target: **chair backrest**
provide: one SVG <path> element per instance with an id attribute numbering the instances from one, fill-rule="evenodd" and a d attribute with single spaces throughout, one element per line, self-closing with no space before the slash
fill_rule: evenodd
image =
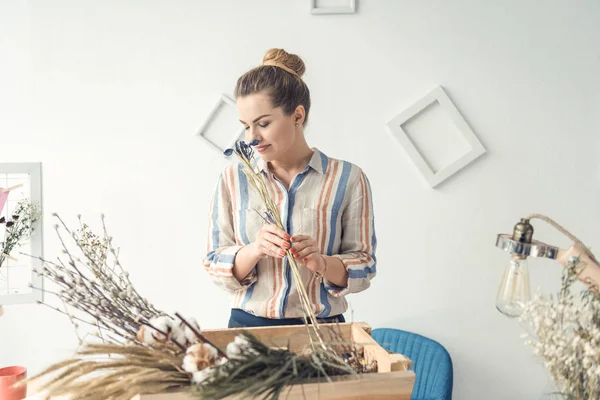
<path id="1" fill-rule="evenodd" d="M 402 354 L 410 358 L 413 363 L 411 369 L 417 374 L 411 400 L 451 400 L 453 384 L 453 367 L 451 357 L 445 348 L 438 342 L 418 334 L 390 328 L 380 328 L 372 330 L 372 337 L 384 348 L 389 351 Z"/>

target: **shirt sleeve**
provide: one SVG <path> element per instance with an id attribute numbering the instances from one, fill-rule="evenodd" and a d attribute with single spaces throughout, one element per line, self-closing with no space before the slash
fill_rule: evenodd
<path id="1" fill-rule="evenodd" d="M 341 260 L 348 272 L 347 287 L 340 287 L 326 280 L 324 281 L 326 290 L 333 296 L 338 297 L 353 293 L 357 293 L 369 288 L 371 279 L 376 276 L 376 240 L 372 199 L 370 184 L 365 174 L 361 170 L 356 180 L 347 193 L 349 200 L 348 204 L 342 215 L 342 232 L 340 254 L 333 255 Z"/>
<path id="2" fill-rule="evenodd" d="M 243 246 L 237 244 L 235 237 L 235 226 L 234 226 L 232 205 L 229 190 L 225 181 L 226 173 L 222 173 L 219 179 L 211 199 L 209 214 L 207 249 L 206 253 L 203 258 L 203 265 L 215 283 L 227 291 L 233 292 L 238 291 L 254 284 L 257 280 L 257 275 L 256 268 L 253 268 L 249 275 L 240 282 L 233 276 L 233 268 L 236 255 Z"/>

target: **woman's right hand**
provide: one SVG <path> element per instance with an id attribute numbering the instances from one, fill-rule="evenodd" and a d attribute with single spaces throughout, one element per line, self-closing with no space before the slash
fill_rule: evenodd
<path id="1" fill-rule="evenodd" d="M 258 258 L 263 258 L 270 256 L 277 258 L 282 258 L 286 255 L 286 251 L 291 247 L 289 240 L 292 238 L 283 230 L 273 224 L 265 224 L 257 234 L 255 241 L 250 244 L 252 247 L 254 252 Z"/>

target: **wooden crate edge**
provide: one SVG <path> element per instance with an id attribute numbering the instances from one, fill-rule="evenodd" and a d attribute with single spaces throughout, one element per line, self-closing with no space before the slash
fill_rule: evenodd
<path id="1" fill-rule="evenodd" d="M 415 376 L 414 371 L 394 371 L 396 372 L 363 374 L 356 378 L 351 376 L 337 377 L 334 382 L 314 382 L 295 385 L 288 391 L 284 391 L 283 398 L 291 400 L 298 400 L 308 398 L 315 395 L 324 400 L 359 399 L 367 398 L 372 399 L 402 399 L 409 400 L 414 386 Z M 156 394 L 139 394 L 131 400 L 189 400 L 194 398 L 187 388 Z M 241 397 L 229 397 L 230 400 L 238 399 Z"/>

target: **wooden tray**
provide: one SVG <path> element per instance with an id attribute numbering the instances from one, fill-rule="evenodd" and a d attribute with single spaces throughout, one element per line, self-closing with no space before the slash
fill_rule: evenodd
<path id="1" fill-rule="evenodd" d="M 407 357 L 399 354 L 390 354 L 370 337 L 371 329 L 366 323 L 345 323 L 338 326 L 344 338 L 350 338 L 354 343 L 364 346 L 365 355 L 368 361 L 376 360 L 378 368 L 377 373 L 361 374 L 357 377 L 351 376 L 343 376 L 335 377 L 331 383 L 324 380 L 315 380 L 299 385 L 295 385 L 283 394 L 282 398 L 292 400 L 308 399 L 347 400 L 370 399 L 401 399 L 410 400 L 415 380 L 414 372 L 408 370 L 412 363 Z M 232 342 L 236 335 L 244 331 L 249 331 L 268 345 L 275 347 L 285 347 L 289 345 L 291 350 L 297 352 L 309 343 L 305 325 L 292 326 L 223 329 L 217 330 L 203 330 L 202 333 L 214 344 L 224 350 L 228 343 Z M 190 394 L 188 388 L 156 394 L 140 394 L 131 400 L 189 400 L 193 398 L 198 399 Z M 230 397 L 227 399 L 242 399 L 243 397 Z"/>

